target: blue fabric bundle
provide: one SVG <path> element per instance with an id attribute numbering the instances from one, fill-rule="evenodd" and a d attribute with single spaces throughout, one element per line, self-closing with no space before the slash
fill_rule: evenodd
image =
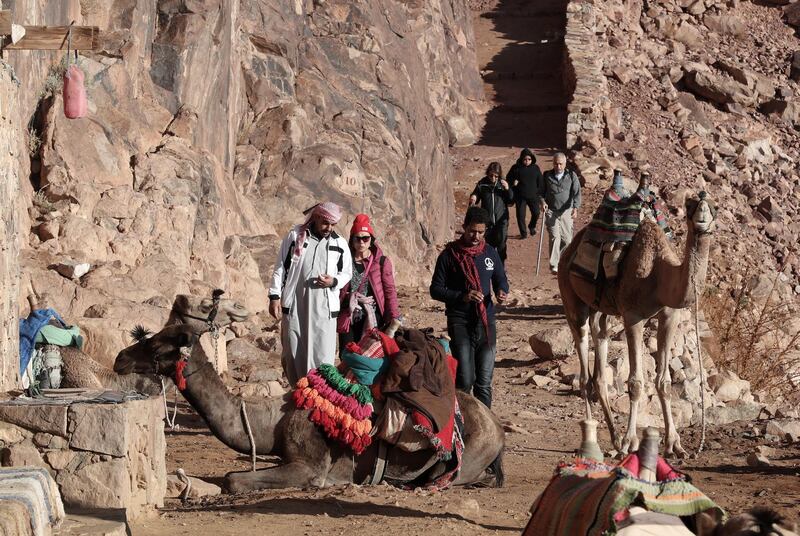
<path id="1" fill-rule="evenodd" d="M 20 366 L 19 372 L 21 377 L 22 376 L 31 358 L 35 344 L 35 340 L 40 330 L 53 318 L 57 319 L 64 327 L 66 324 L 57 312 L 50 308 L 32 311 L 26 319 L 20 319 L 19 324 Z"/>
<path id="2" fill-rule="evenodd" d="M 344 350 L 341 355 L 341 359 L 349 368 L 359 383 L 363 385 L 372 385 L 376 377 L 381 374 L 388 368 L 389 362 L 387 358 L 372 358 L 358 354 L 349 350 Z"/>

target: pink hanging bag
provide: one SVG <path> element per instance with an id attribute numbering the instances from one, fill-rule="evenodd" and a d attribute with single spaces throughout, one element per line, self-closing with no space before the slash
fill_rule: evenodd
<path id="1" fill-rule="evenodd" d="M 66 58 L 67 68 L 63 77 L 62 94 L 65 116 L 70 119 L 75 119 L 85 117 L 88 110 L 88 100 L 84 82 L 84 74 L 77 64 L 78 54 L 77 50 L 74 51 L 76 63 L 70 64 L 71 50 L 72 26 L 75 21 L 71 22 L 67 37 L 67 47 Z"/>
<path id="2" fill-rule="evenodd" d="M 63 98 L 64 112 L 65 116 L 70 119 L 82 118 L 86 116 L 88 107 L 88 102 L 87 95 L 84 83 L 84 73 L 76 64 L 72 64 L 67 69 L 64 75 L 62 94 Z"/>

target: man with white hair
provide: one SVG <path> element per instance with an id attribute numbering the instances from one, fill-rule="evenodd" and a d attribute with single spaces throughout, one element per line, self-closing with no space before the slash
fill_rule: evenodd
<path id="1" fill-rule="evenodd" d="M 573 238 L 573 219 L 577 214 L 581 201 L 580 181 L 574 171 L 566 169 L 566 156 L 559 152 L 553 156 L 553 169 L 545 173 L 543 179 L 543 190 L 540 194 L 542 201 L 542 206 L 545 216 L 545 222 L 549 235 L 550 255 L 549 260 L 551 273 L 556 274 L 561 253 L 565 250 Z"/>
<path id="2" fill-rule="evenodd" d="M 303 224 L 295 226 L 282 241 L 273 274 L 269 295 L 269 312 L 275 319 L 281 319 L 282 365 L 287 378 L 292 386 L 310 370 L 325 363 L 333 364 L 336 351 L 336 319 L 340 308 L 339 291 L 350 281 L 352 273 L 352 259 L 347 242 L 334 231 L 333 227 L 341 218 L 340 208 L 334 203 L 326 202 L 314 206 L 305 213 L 309 215 Z"/>

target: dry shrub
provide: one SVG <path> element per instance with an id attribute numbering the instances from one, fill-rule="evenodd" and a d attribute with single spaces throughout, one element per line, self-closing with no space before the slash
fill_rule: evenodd
<path id="1" fill-rule="evenodd" d="M 702 305 L 709 324 L 718 339 L 719 354 L 716 358 L 717 365 L 731 370 L 744 379 L 750 381 L 753 389 L 763 391 L 770 395 L 787 397 L 797 390 L 800 379 L 800 329 L 797 325 L 798 307 L 794 300 L 782 298 L 778 292 L 781 270 L 776 273 L 766 297 L 754 298 L 749 269 L 738 288 L 729 293 L 723 293 L 713 287 L 706 295 Z"/>
<path id="2" fill-rule="evenodd" d="M 38 154 L 39 150 L 41 147 L 42 141 L 40 137 L 38 132 L 33 127 L 29 127 L 28 132 L 28 147 L 29 155 L 32 157 Z"/>

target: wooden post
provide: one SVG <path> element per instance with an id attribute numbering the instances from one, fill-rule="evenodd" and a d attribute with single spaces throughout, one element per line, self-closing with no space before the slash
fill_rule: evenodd
<path id="1" fill-rule="evenodd" d="M 25 35 L 16 43 L 12 43 L 9 36 L 12 32 L 12 12 L 8 10 L 0 10 L 0 51 L 9 50 L 65 50 L 69 47 L 73 50 L 93 50 L 98 48 L 99 28 L 95 26 L 30 26 L 24 25 Z M 67 39 L 71 32 L 71 39 Z"/>
<path id="2" fill-rule="evenodd" d="M 11 34 L 11 10 L 0 10 L 0 36 L 9 35 Z"/>
<path id="3" fill-rule="evenodd" d="M 24 26 L 26 31 L 25 35 L 18 42 L 13 44 L 9 42 L 3 50 L 66 50 L 68 46 L 68 37 L 71 26 Z M 70 46 L 71 50 L 91 50 L 96 49 L 99 35 L 99 28 L 95 26 L 72 26 L 72 36 Z"/>

